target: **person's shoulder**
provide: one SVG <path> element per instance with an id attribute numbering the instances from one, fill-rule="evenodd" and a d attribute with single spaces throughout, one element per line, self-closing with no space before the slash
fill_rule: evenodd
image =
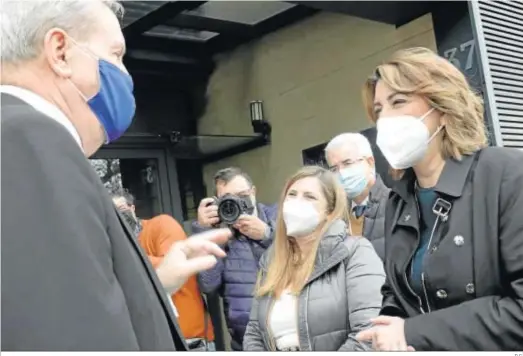
<path id="1" fill-rule="evenodd" d="M 373 249 L 373 245 L 372 244 L 367 238 L 360 236 L 347 236 L 344 240 L 344 245 L 348 248 L 351 253 L 356 253 L 362 249 L 369 248 Z"/>
<path id="2" fill-rule="evenodd" d="M 348 236 L 344 243 L 349 250 L 349 254 L 344 263 L 347 271 L 352 269 L 355 267 L 363 267 L 367 272 L 374 271 L 373 273 L 382 274 L 384 275 L 383 268 L 383 263 L 381 258 L 372 243 L 364 237 L 358 236 Z"/>
<path id="3" fill-rule="evenodd" d="M 274 253 L 274 244 L 271 244 L 261 256 L 259 262 L 259 266 L 262 270 L 267 271 L 271 260 Z"/>
<path id="4" fill-rule="evenodd" d="M 270 204 L 258 203 L 258 204 L 263 210 L 267 212 L 271 212 L 277 210 L 278 206 L 277 204 Z"/>
<path id="5" fill-rule="evenodd" d="M 173 222 L 179 225 L 177 221 L 173 217 L 169 215 L 164 213 L 156 216 L 150 219 L 149 220 L 149 221 L 168 222 Z"/>
<path id="6" fill-rule="evenodd" d="M 64 152 L 76 152 L 81 153 L 81 150 L 75 150 L 71 148 L 77 145 L 71 136 L 61 124 L 44 114 L 38 111 L 28 104 L 13 105 L 2 109 L 1 127 L 2 139 L 6 144 L 8 143 L 14 147 L 24 147 L 29 150 L 32 147 L 35 152 L 45 153 L 54 148 Z M 67 149 L 70 145 L 71 150 Z"/>
<path id="7" fill-rule="evenodd" d="M 163 226 L 175 227 L 183 230 L 183 228 L 181 224 L 175 219 L 171 216 L 167 214 L 162 214 L 155 216 L 150 219 L 148 219 L 146 223 L 154 225 Z"/>
<path id="8" fill-rule="evenodd" d="M 480 154 L 477 165 L 478 174 L 492 183 L 501 182 L 501 183 L 510 181 L 511 182 L 515 180 L 520 181 L 523 179 L 523 150 L 513 148 L 499 147 L 486 147 L 478 154 Z"/>
<path id="9" fill-rule="evenodd" d="M 369 194 L 371 200 L 377 200 L 379 201 L 384 200 L 386 201 L 389 197 L 391 189 L 386 185 L 382 178 L 379 174 L 376 174 L 376 179 L 374 184 L 370 190 Z"/>
<path id="10" fill-rule="evenodd" d="M 373 247 L 369 240 L 364 237 L 355 235 L 350 235 L 348 229 L 348 224 L 342 219 L 337 219 L 332 222 L 330 226 L 327 230 L 325 234 L 323 239 L 324 241 L 328 240 L 332 241 L 332 245 L 336 250 L 340 245 L 342 245 L 349 250 L 349 254 L 353 254 L 357 249 L 368 247 Z"/>
<path id="11" fill-rule="evenodd" d="M 500 147 L 487 147 L 482 149 L 478 160 L 478 164 L 482 164 L 490 166 L 488 168 L 495 167 L 503 168 L 509 166 L 523 170 L 523 150 L 518 149 L 514 148 Z"/>
<path id="12" fill-rule="evenodd" d="M 278 205 L 276 204 L 268 205 L 260 203 L 259 204 L 260 208 L 263 209 L 264 212 L 267 217 L 271 220 L 275 220 L 277 216 L 278 212 Z"/>
<path id="13" fill-rule="evenodd" d="M 24 131 L 33 132 L 35 128 L 39 129 L 43 128 L 56 127 L 57 123 L 42 113 L 38 111 L 28 104 L 24 103 L 17 105 L 9 105 L 5 107 L 2 104 L 2 115 L 1 119 L 2 125 L 2 133 L 7 130 L 19 132 Z"/>

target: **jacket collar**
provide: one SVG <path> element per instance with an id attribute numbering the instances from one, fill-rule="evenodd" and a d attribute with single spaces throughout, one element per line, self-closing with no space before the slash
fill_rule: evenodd
<path id="1" fill-rule="evenodd" d="M 79 134 L 75 127 L 63 112 L 58 107 L 32 91 L 20 87 L 8 85 L 0 85 L 0 92 L 15 97 L 29 105 L 39 112 L 61 124 L 69 133 L 83 151 L 83 148 Z"/>
<path id="2" fill-rule="evenodd" d="M 376 179 L 375 183 L 371 188 L 369 194 L 370 200 L 375 203 L 377 202 L 381 202 L 383 199 L 388 197 L 389 193 L 389 189 L 384 183 L 380 176 L 381 175 L 376 174 Z"/>
<path id="3" fill-rule="evenodd" d="M 457 160 L 452 158 L 447 159 L 441 175 L 434 189 L 436 191 L 455 198 L 459 198 L 462 194 L 470 171 L 474 161 L 475 156 L 479 152 L 473 153 L 475 154 L 463 156 L 461 160 Z M 407 201 L 410 196 L 414 195 L 414 183 L 416 179 L 413 169 L 408 169 L 400 180 L 396 182 L 392 189 L 396 193 L 404 200 Z"/>
<path id="4" fill-rule="evenodd" d="M 268 221 L 268 217 L 265 210 L 263 205 L 259 203 L 257 203 L 256 206 L 256 211 L 258 218 L 264 222 L 266 222 Z"/>
<path id="5" fill-rule="evenodd" d="M 349 251 L 341 246 L 347 235 L 347 224 L 341 220 L 333 221 L 320 242 L 317 253 L 314 269 L 307 283 L 309 283 L 324 274 L 325 272 L 333 267 L 349 256 Z"/>

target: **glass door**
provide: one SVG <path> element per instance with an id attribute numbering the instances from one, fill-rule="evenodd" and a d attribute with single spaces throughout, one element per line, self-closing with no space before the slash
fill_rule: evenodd
<path id="1" fill-rule="evenodd" d="M 105 147 L 89 160 L 108 191 L 112 192 L 124 189 L 128 190 L 135 198 L 136 211 L 138 216 L 145 219 L 164 213 L 169 214 L 179 221 L 183 221 L 183 217 L 180 203 L 176 163 L 164 149 L 142 149 L 136 148 L 130 149 Z"/>

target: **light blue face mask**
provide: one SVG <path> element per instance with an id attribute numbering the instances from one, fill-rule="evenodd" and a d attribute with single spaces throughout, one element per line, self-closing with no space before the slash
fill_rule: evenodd
<path id="1" fill-rule="evenodd" d="M 366 188 L 368 184 L 368 180 L 364 164 L 358 163 L 350 166 L 339 171 L 340 181 L 349 199 L 353 199 L 362 193 Z"/>

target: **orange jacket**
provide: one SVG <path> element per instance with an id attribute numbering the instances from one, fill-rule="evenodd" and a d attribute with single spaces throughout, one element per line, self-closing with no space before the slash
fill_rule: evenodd
<path id="1" fill-rule="evenodd" d="M 181 225 L 169 215 L 160 215 L 148 220 L 142 220 L 142 230 L 139 235 L 138 239 L 140 244 L 145 251 L 155 269 L 160 264 L 164 256 L 174 242 L 188 239 Z M 191 276 L 185 284 L 172 296 L 172 300 L 176 308 L 179 315 L 178 321 L 185 338 L 203 338 L 205 331 L 205 311 L 202 297 L 198 285 L 196 276 Z M 207 340 L 214 341 L 214 333 L 212 323 L 208 315 L 208 322 Z"/>

